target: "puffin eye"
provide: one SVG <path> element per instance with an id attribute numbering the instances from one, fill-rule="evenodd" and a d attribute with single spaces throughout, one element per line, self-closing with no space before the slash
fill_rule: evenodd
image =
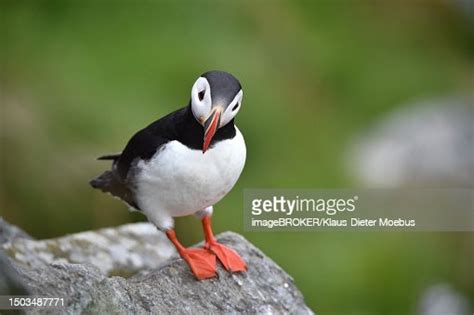
<path id="1" fill-rule="evenodd" d="M 234 111 L 239 107 L 239 103 L 237 102 L 232 109 L 232 111 Z"/>
<path id="2" fill-rule="evenodd" d="M 204 97 L 206 91 L 205 89 L 203 90 L 198 93 L 198 97 L 200 101 L 202 101 Z"/>

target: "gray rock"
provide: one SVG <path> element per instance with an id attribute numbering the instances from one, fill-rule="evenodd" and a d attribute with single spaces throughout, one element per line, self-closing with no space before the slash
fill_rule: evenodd
<path id="1" fill-rule="evenodd" d="M 277 313 L 312 314 L 311 310 L 304 304 L 303 296 L 296 287 L 291 277 L 259 250 L 237 233 L 226 232 L 217 236 L 219 241 L 230 246 L 239 252 L 248 264 L 248 273 L 229 274 L 219 265 L 217 278 L 203 281 L 196 280 L 182 259 L 174 256 L 158 268 L 146 263 L 139 263 L 126 270 L 129 277 L 116 276 L 110 264 L 115 260 L 110 252 L 104 251 L 104 259 L 106 267 L 101 266 L 100 260 L 89 246 L 94 243 L 95 249 L 104 250 L 94 239 L 97 233 L 99 239 L 104 236 L 104 229 L 97 232 L 88 232 L 87 237 L 82 233 L 55 240 L 39 241 L 29 241 L 21 239 L 5 244 L 13 258 L 15 268 L 32 294 L 51 297 L 64 297 L 66 306 L 62 309 L 37 309 L 28 313 L 82 314 L 154 314 L 249 313 L 268 314 Z M 70 255 L 63 255 L 64 242 L 72 247 L 79 235 L 80 240 L 85 240 L 90 244 L 79 250 L 82 263 L 74 263 Z M 124 231 L 148 231 L 148 224 L 139 223 L 106 230 L 113 235 L 124 238 Z M 127 245 L 126 249 L 119 256 L 132 252 L 135 246 Z M 136 247 L 142 242 L 141 237 L 135 234 Z M 47 244 L 53 241 L 56 246 L 48 248 Z M 124 262 L 119 268 L 127 268 Z M 69 247 L 68 252 L 73 253 L 73 249 Z M 135 252 L 140 259 L 141 252 Z M 119 240 L 117 244 L 125 244 Z M 128 262 L 133 265 L 133 259 Z M 87 260 L 88 256 L 95 257 Z M 137 272 L 131 275 L 132 270 Z"/>
<path id="2" fill-rule="evenodd" d="M 0 217 L 0 295 L 22 295 L 28 293 L 28 289 L 13 266 L 5 251 L 1 249 L 1 244 L 22 238 L 31 239 L 31 237 L 23 231 L 17 227 L 8 223 Z"/>
<path id="3" fill-rule="evenodd" d="M 473 314 L 470 308 L 468 299 L 450 285 L 445 283 L 441 283 L 432 286 L 426 289 L 421 298 L 418 308 L 418 315 L 442 315 L 446 314 L 455 315 L 466 315 Z"/>
<path id="4" fill-rule="evenodd" d="M 88 264 L 95 266 L 103 274 L 108 276 L 113 275 L 130 276 L 143 269 L 159 267 L 176 252 L 174 248 L 163 233 L 159 233 L 153 225 L 148 223 L 126 224 L 116 228 L 107 228 L 94 231 L 87 231 L 54 239 L 40 240 L 17 238 L 0 246 L 19 264 L 31 267 L 37 267 L 54 263 L 65 263 Z"/>
<path id="5" fill-rule="evenodd" d="M 29 293 L 26 285 L 21 277 L 12 264 L 10 260 L 3 250 L 0 250 L 0 295 L 25 295 Z"/>
<path id="6" fill-rule="evenodd" d="M 435 100 L 429 100 L 405 106 L 384 117 L 362 135 L 358 136 L 351 145 L 346 158 L 350 172 L 359 183 L 372 187 L 474 187 L 474 100 L 470 97 L 464 98 L 447 98 Z"/>
<path id="7" fill-rule="evenodd" d="M 33 239 L 28 234 L 16 226 L 11 224 L 7 222 L 2 218 L 0 216 L 0 245 L 12 240 L 20 238 Z"/>

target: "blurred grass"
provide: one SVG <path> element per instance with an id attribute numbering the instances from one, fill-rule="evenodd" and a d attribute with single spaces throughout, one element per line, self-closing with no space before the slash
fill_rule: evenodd
<path id="1" fill-rule="evenodd" d="M 187 103 L 192 83 L 199 74 L 210 69 L 228 70 L 240 79 L 245 89 L 244 107 L 237 120 L 248 145 L 248 163 L 234 191 L 217 205 L 214 219 L 216 231 L 235 230 L 242 232 L 242 189 L 262 187 L 299 188 L 332 188 L 353 186 L 343 167 L 342 155 L 352 136 L 401 104 L 411 100 L 447 94 L 471 92 L 474 84 L 474 27 L 453 4 L 441 1 L 399 2 L 343 1 L 295 2 L 261 1 L 154 2 L 150 1 L 88 2 L 4 1 L 0 3 L 1 24 L 1 146 L 0 214 L 38 238 L 49 237 L 144 219 L 140 214 L 129 214 L 119 202 L 88 187 L 87 181 L 109 165 L 94 160 L 100 154 L 119 151 L 133 133 L 155 119 Z M 404 314 L 412 312 L 423 289 L 437 282 L 448 282 L 474 300 L 473 250 L 473 234 L 400 233 L 243 233 L 290 273 L 303 292 L 310 307 L 322 314 Z M 177 228 L 186 244 L 201 239 L 200 224 L 193 218 L 178 219 Z"/>

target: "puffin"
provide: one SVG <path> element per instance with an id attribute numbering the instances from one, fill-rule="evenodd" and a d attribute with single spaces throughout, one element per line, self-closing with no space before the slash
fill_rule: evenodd
<path id="1" fill-rule="evenodd" d="M 246 156 L 246 147 L 244 139 L 234 120 L 242 105 L 243 91 L 239 80 L 229 73 L 222 71 L 209 71 L 199 76 L 192 86 L 189 104 L 157 120 L 134 134 L 120 153 L 101 156 L 97 159 L 111 161 L 111 168 L 89 182 L 92 187 L 120 199 L 132 210 L 141 211 L 156 228 L 165 233 L 181 257 L 185 261 L 196 278 L 200 280 L 216 277 L 216 258 L 228 272 L 243 272 L 247 270 L 246 264 L 236 251 L 218 242 L 213 233 L 211 223 L 214 205 L 230 192 L 240 176 L 245 164 Z M 180 243 L 174 229 L 174 218 L 195 214 L 201 221 L 205 240 L 204 248 L 187 248 Z"/>

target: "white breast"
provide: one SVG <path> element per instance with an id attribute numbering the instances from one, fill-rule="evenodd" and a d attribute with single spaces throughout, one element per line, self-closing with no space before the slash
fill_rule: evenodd
<path id="1" fill-rule="evenodd" d="M 245 143 L 241 132 L 236 127 L 236 136 L 232 139 L 220 141 L 203 154 L 201 150 L 192 150 L 177 141 L 172 141 L 166 144 L 151 160 L 138 163 L 138 171 L 136 179 L 136 197 L 139 206 L 152 221 L 173 217 L 189 215 L 213 205 L 223 198 L 232 188 L 241 174 L 245 163 L 246 153 Z"/>

